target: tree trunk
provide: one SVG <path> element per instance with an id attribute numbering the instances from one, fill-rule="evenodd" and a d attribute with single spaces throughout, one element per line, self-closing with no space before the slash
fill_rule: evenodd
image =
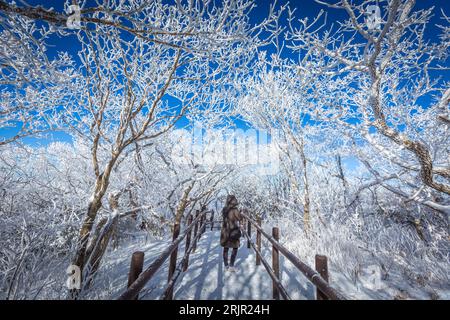
<path id="1" fill-rule="evenodd" d="M 302 138 L 301 141 L 300 154 L 303 167 L 303 172 L 304 188 L 304 192 L 303 209 L 304 207 L 303 217 L 305 229 L 305 232 L 308 234 L 310 230 L 311 225 L 310 220 L 310 202 L 309 185 L 307 173 L 307 162 L 306 157 L 304 151 L 304 141 Z"/>
<path id="2" fill-rule="evenodd" d="M 78 246 L 76 254 L 74 259 L 73 264 L 79 267 L 82 272 L 84 265 L 86 252 L 90 236 L 95 220 L 98 211 L 101 206 L 101 196 L 96 196 L 90 203 L 88 207 L 88 212 L 84 219 L 79 233 L 78 240 Z"/>
<path id="3" fill-rule="evenodd" d="M 183 216 L 185 211 L 188 204 L 188 199 L 190 192 L 192 189 L 194 185 L 194 183 L 193 183 L 188 186 L 188 187 L 184 192 L 182 197 L 177 208 L 175 216 L 175 223 L 181 224 L 181 220 Z"/>
<path id="4" fill-rule="evenodd" d="M 433 164 L 431 156 L 427 146 L 417 141 L 413 141 L 409 139 L 395 130 L 388 127 L 384 120 L 378 120 L 376 123 L 377 130 L 378 128 L 382 134 L 390 139 L 397 144 L 404 147 L 415 154 L 419 162 L 421 168 L 420 171 L 420 177 L 424 184 L 436 190 L 450 195 L 450 187 L 445 184 L 436 182 L 434 179 Z"/>
<path id="5" fill-rule="evenodd" d="M 82 223 L 77 242 L 78 247 L 73 261 L 73 265 L 78 266 L 81 272 L 81 277 L 83 280 L 83 272 L 86 261 L 86 253 L 89 241 L 98 211 L 101 207 L 103 198 L 109 185 L 109 180 L 112 169 L 116 161 L 117 157 L 114 155 L 107 165 L 104 172 L 97 177 L 93 194 L 89 203 L 87 213 Z M 77 293 L 72 293 L 72 296 L 76 298 Z"/>
<path id="6" fill-rule="evenodd" d="M 342 183 L 344 192 L 343 191 L 344 203 L 344 207 L 347 208 L 348 192 L 348 184 L 344 174 L 344 170 L 343 169 L 341 156 L 339 154 L 336 156 L 336 160 L 338 171 L 338 176 Z"/>
<path id="7" fill-rule="evenodd" d="M 109 195 L 109 205 L 113 215 L 107 218 L 105 217 L 98 223 L 93 241 L 87 251 L 86 257 L 85 280 L 85 288 L 89 288 L 101 263 L 101 260 L 106 250 L 117 225 L 119 215 L 118 214 L 118 201 L 121 193 L 117 193 Z"/>

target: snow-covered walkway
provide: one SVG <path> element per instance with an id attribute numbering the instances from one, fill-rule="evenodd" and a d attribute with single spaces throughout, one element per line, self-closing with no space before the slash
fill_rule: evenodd
<path id="1" fill-rule="evenodd" d="M 272 299 L 272 282 L 264 267 L 255 265 L 255 254 L 253 250 L 246 247 L 246 241 L 241 240 L 241 246 L 238 252 L 237 258 L 235 263 L 237 271 L 233 273 L 224 270 L 222 260 L 222 248 L 219 243 L 219 231 L 206 231 L 199 243 L 197 252 L 192 255 L 190 267 L 177 286 L 175 293 L 176 299 L 200 299 L 204 300 L 225 299 L 231 299 L 235 300 L 244 299 Z M 293 277 L 291 269 L 282 267 L 283 273 L 282 277 L 283 283 L 294 299 L 305 299 L 305 295 L 309 297 L 308 293 L 313 294 L 312 285 L 310 290 L 303 290 L 303 296 L 299 290 L 302 287 L 299 281 L 302 276 L 298 273 L 298 277 Z M 270 251 L 265 249 L 263 255 L 270 258 Z M 290 287 L 295 287 L 294 291 L 290 289 Z M 284 262 L 280 264 L 284 267 Z"/>
<path id="2" fill-rule="evenodd" d="M 235 265 L 238 272 L 232 273 L 224 270 L 222 259 L 222 249 L 219 243 L 219 230 L 207 230 L 202 236 L 197 246 L 196 252 L 191 254 L 188 270 L 180 275 L 174 290 L 174 299 L 198 299 L 203 300 L 226 299 L 238 300 L 249 299 L 272 299 L 272 282 L 264 267 L 255 265 L 255 254 L 253 250 L 246 247 L 246 242 L 242 238 Z M 109 253 L 115 257 L 103 266 L 103 272 L 108 272 L 117 276 L 107 280 L 107 284 L 110 293 L 109 298 L 115 298 L 126 289 L 126 285 L 129 266 L 129 259 L 133 251 L 140 250 L 145 251 L 145 258 L 144 269 L 156 258 L 167 245 L 167 241 L 158 241 L 143 246 L 137 244 L 127 248 L 126 252 L 121 250 Z M 292 299 L 314 299 L 314 286 L 306 280 L 298 270 L 280 256 L 281 280 Z M 167 261 L 149 282 L 141 293 L 140 299 L 158 299 L 167 283 Z M 270 263 L 271 256 L 270 247 L 263 241 L 263 254 Z M 179 261 L 183 255 L 184 247 L 180 246 L 178 255 Z"/>

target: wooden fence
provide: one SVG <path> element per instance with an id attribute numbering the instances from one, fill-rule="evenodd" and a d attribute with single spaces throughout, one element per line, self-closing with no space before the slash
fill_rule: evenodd
<path id="1" fill-rule="evenodd" d="M 198 241 L 208 225 L 210 225 L 210 230 L 221 225 L 221 221 L 214 221 L 214 211 L 197 211 L 195 216 L 188 216 L 185 229 L 180 235 L 180 224 L 174 224 L 172 242 L 143 272 L 144 252 L 139 251 L 132 253 L 127 290 L 117 299 L 122 300 L 138 299 L 139 293 L 169 257 L 168 281 L 159 299 L 171 300 L 176 282 L 181 273 L 188 270 L 190 253 L 196 250 Z M 315 270 L 304 263 L 279 242 L 280 231 L 278 227 L 273 227 L 271 236 L 263 230 L 260 219 L 254 220 L 242 212 L 246 226 L 240 229 L 247 240 L 247 247 L 253 249 L 256 254 L 255 265 L 262 264 L 272 280 L 272 297 L 277 300 L 281 297 L 286 300 L 292 299 L 282 284 L 280 278 L 280 267 L 279 260 L 281 254 L 295 266 L 316 288 L 316 300 L 323 300 L 331 299 L 336 300 L 346 299 L 345 296 L 329 285 L 327 257 L 322 255 L 315 255 Z M 261 254 L 262 236 L 271 244 L 272 260 L 271 265 Z M 178 247 L 185 238 L 185 245 L 184 255 L 177 264 L 178 256 Z M 252 226 L 256 231 L 256 244 L 252 239 Z M 211 214 L 208 222 L 207 213 Z"/>
<path id="2" fill-rule="evenodd" d="M 261 261 L 272 280 L 273 284 L 273 299 L 279 300 L 280 295 L 285 299 L 291 299 L 281 283 L 280 278 L 279 257 L 280 253 L 294 265 L 309 281 L 315 285 L 316 289 L 316 300 L 345 300 L 345 296 L 330 286 L 328 282 L 328 269 L 326 256 L 320 255 L 315 255 L 316 270 L 311 268 L 303 262 L 279 242 L 279 227 L 272 227 L 272 236 L 265 232 L 262 228 L 260 218 L 256 222 L 246 214 L 242 213 L 247 225 L 247 230 L 242 228 L 244 235 L 247 239 L 247 248 L 253 248 L 256 254 L 256 265 L 260 265 Z M 264 258 L 261 253 L 261 235 L 272 244 L 272 267 Z M 252 241 L 251 236 L 252 225 L 256 232 L 256 244 Z"/>
<path id="3" fill-rule="evenodd" d="M 181 272 L 187 270 L 188 266 L 190 253 L 195 251 L 199 239 L 206 229 L 206 215 L 208 211 L 201 212 L 197 210 L 195 218 L 188 217 L 186 227 L 180 236 L 180 224 L 174 224 L 172 243 L 143 271 L 144 255 L 142 252 L 135 252 L 132 256 L 128 281 L 128 287 L 126 291 L 118 297 L 119 300 L 130 300 L 137 299 L 140 292 L 170 256 L 168 276 L 168 281 L 163 293 L 160 298 L 170 300 L 173 298 L 173 289 L 176 281 Z M 186 237 L 185 254 L 177 266 L 178 246 Z M 192 237 L 192 230 L 194 233 Z"/>

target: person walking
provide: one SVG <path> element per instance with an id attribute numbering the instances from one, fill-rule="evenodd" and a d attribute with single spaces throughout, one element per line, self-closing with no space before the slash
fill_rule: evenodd
<path id="1" fill-rule="evenodd" d="M 222 211 L 222 216 L 223 220 L 221 230 L 220 239 L 220 243 L 223 248 L 223 261 L 226 269 L 232 272 L 236 272 L 235 271 L 234 265 L 240 243 L 240 239 L 241 235 L 240 226 L 242 220 L 242 216 L 238 209 L 238 201 L 234 195 L 228 195 L 225 206 Z M 228 261 L 228 254 L 231 247 L 232 249 L 230 261 Z"/>

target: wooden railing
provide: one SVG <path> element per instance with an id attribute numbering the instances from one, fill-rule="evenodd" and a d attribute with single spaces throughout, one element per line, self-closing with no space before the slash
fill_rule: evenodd
<path id="1" fill-rule="evenodd" d="M 214 221 L 214 211 L 201 211 L 197 210 L 195 217 L 188 215 L 185 230 L 180 234 L 180 224 L 175 224 L 173 230 L 173 236 L 171 244 L 143 271 L 144 257 L 144 252 L 139 251 L 132 254 L 127 290 L 119 296 L 118 300 L 129 300 L 138 299 L 139 293 L 169 257 L 168 280 L 160 299 L 169 300 L 173 299 L 173 291 L 177 280 L 182 272 L 188 271 L 190 252 L 195 252 L 198 241 L 209 224 L 212 231 L 214 227 L 220 226 L 222 221 Z M 256 265 L 262 264 L 272 279 L 273 299 L 277 300 L 281 297 L 286 300 L 291 299 L 287 291 L 282 284 L 280 278 L 279 255 L 281 254 L 287 259 L 312 283 L 316 286 L 316 299 L 321 300 L 331 299 L 336 300 L 347 299 L 342 294 L 330 286 L 328 282 L 328 274 L 327 257 L 320 255 L 316 255 L 316 270 L 309 267 L 279 242 L 279 227 L 272 227 L 272 236 L 265 232 L 261 225 L 261 219 L 253 220 L 246 214 L 242 214 L 247 225 L 240 229 L 247 240 L 247 247 L 253 249 L 256 254 Z M 263 257 L 261 252 L 262 236 L 272 244 L 272 265 Z M 186 238 L 184 254 L 178 264 L 178 246 Z M 256 231 L 256 244 L 252 239 L 252 226 Z M 207 222 L 207 212 L 212 214 Z"/>
<path id="2" fill-rule="evenodd" d="M 316 255 L 316 270 L 312 269 L 292 253 L 285 247 L 279 243 L 279 231 L 278 227 L 272 227 L 272 235 L 270 235 L 263 230 L 261 226 L 261 219 L 255 221 L 242 212 L 242 214 L 247 223 L 247 231 L 242 227 L 243 235 L 247 238 L 247 248 L 252 247 L 256 254 L 256 265 L 259 265 L 261 261 L 272 279 L 273 285 L 273 299 L 279 299 L 280 294 L 285 299 L 290 299 L 285 289 L 281 283 L 279 273 L 279 253 L 283 254 L 308 280 L 316 286 L 316 299 L 321 300 L 345 300 L 345 296 L 330 286 L 328 282 L 328 276 L 327 257 L 320 255 Z M 272 245 L 272 268 L 269 264 L 263 257 L 261 253 L 261 235 L 269 241 Z M 252 225 L 256 230 L 256 246 L 251 237 L 251 231 Z"/>
<path id="3" fill-rule="evenodd" d="M 173 231 L 173 241 L 143 272 L 144 253 L 139 251 L 132 254 L 127 290 L 119 296 L 118 300 L 130 300 L 137 299 L 140 292 L 170 256 L 168 276 L 168 281 L 163 293 L 160 298 L 170 300 L 173 298 L 173 289 L 176 281 L 181 272 L 187 270 L 188 266 L 190 253 L 196 250 L 197 243 L 199 239 L 204 232 L 206 227 L 206 215 L 208 211 L 198 212 L 197 210 L 195 218 L 189 216 L 187 220 L 186 228 L 180 236 L 180 225 L 175 223 Z M 178 246 L 186 238 L 185 254 L 177 266 Z M 195 232 L 192 239 L 192 231 Z"/>

